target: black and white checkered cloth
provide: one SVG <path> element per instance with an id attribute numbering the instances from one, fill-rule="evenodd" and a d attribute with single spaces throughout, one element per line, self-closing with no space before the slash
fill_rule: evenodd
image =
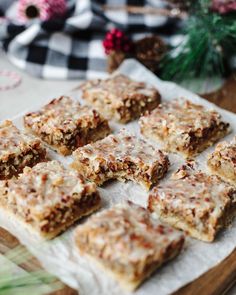
<path id="1" fill-rule="evenodd" d="M 136 14 L 130 14 L 125 11 L 103 10 L 103 5 L 133 5 L 162 7 L 166 4 L 160 0 L 67 0 L 67 7 L 68 9 L 66 17 L 59 19 L 45 22 L 35 21 L 24 24 L 17 23 L 16 18 L 16 1 L 8 0 L 0 0 L 0 7 L 0 41 L 9 58 L 15 65 L 33 75 L 42 78 L 49 79 L 92 78 L 105 75 L 106 71 L 106 58 L 102 44 L 106 32 L 113 27 L 119 28 L 125 31 L 130 37 L 135 39 L 151 32 L 155 32 L 169 41 L 173 41 L 177 21 L 163 16 Z"/>

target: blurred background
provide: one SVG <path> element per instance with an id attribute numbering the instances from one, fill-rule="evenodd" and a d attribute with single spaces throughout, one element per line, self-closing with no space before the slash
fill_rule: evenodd
<path id="1" fill-rule="evenodd" d="M 236 103 L 234 97 L 235 90 L 236 42 L 236 0 L 230 0 L 133 0 L 0 0 L 0 86 L 3 90 L 19 86 L 18 91 L 23 95 L 40 102 L 47 96 L 63 92 L 76 85 L 80 79 L 99 77 L 105 77 L 112 72 L 127 58 L 135 58 L 163 79 L 174 81 L 193 91 L 201 94 L 208 99 L 229 110 L 236 110 Z M 8 100 L 9 104 L 2 103 L 0 111 L 5 115 L 16 114 L 24 110 L 28 103 L 26 98 L 16 105 L 15 98 L 5 91 L 0 94 L 1 103 Z M 43 85 L 36 93 L 29 85 Z M 61 80 L 60 84 L 52 82 L 57 79 Z M 10 69 L 13 73 L 4 72 Z"/>
<path id="2" fill-rule="evenodd" d="M 135 58 L 161 77 L 168 80 L 173 79 L 179 81 L 194 79 L 216 78 L 215 83 L 231 74 L 235 66 L 236 38 L 236 32 L 235 17 L 236 5 L 234 0 L 202 0 L 196 1 L 158 0 L 36 0 L 0 0 L 1 25 L 0 34 L 0 41 L 3 49 L 12 63 L 27 72 L 31 75 L 46 79 L 58 79 L 89 78 L 97 76 L 104 76 L 108 72 L 114 71 L 125 58 Z"/>

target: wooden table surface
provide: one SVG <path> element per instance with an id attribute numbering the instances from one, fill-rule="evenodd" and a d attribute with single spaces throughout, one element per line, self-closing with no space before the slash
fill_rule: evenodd
<path id="1" fill-rule="evenodd" d="M 187 285 L 181 289 L 174 293 L 174 295 L 221 295 L 226 293 L 232 286 L 236 281 L 236 248 L 231 255 L 226 259 L 218 265 L 209 271 L 193 282 Z M 224 86 L 218 91 L 213 93 L 202 96 L 221 107 L 229 110 L 236 113 L 236 74 L 229 78 L 226 82 Z M 9 250 L 15 248 L 19 244 L 18 240 L 4 229 L 0 228 L 0 253 L 5 254 Z M 40 267 L 39 263 L 35 258 L 28 263 L 21 265 L 20 266 L 27 271 L 32 271 Z M 53 293 L 53 295 L 73 295 L 78 293 L 67 286 L 63 285 L 63 288 L 59 291 Z"/>
<path id="2" fill-rule="evenodd" d="M 174 295 L 222 295 L 226 293 L 236 282 L 236 248 L 229 257 L 212 269 L 200 277 L 196 280 L 174 293 Z M 236 113 L 236 74 L 230 77 L 223 86 L 222 88 L 215 92 L 209 94 L 201 95 L 203 97 L 214 103 L 222 108 L 224 108 L 232 112 Z"/>

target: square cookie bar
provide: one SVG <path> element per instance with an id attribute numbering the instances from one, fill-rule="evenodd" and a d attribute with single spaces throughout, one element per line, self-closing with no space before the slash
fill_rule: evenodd
<path id="1" fill-rule="evenodd" d="M 99 185 L 110 179 L 127 180 L 132 180 L 142 185 L 148 189 L 160 179 L 164 176 L 168 169 L 169 165 L 168 157 L 161 151 L 151 145 L 144 140 L 139 138 L 124 131 L 122 131 L 115 135 L 111 135 L 97 142 L 78 149 L 73 153 L 74 161 L 71 166 L 76 169 L 85 176 L 84 177 L 94 182 Z"/>
<path id="2" fill-rule="evenodd" d="M 0 125 L 0 180 L 8 179 L 19 174 L 25 166 L 32 166 L 38 163 L 38 162 L 45 161 L 46 155 L 46 150 L 41 144 L 40 140 L 33 138 L 21 132 L 14 126 L 12 122 L 7 120 Z"/>
<path id="3" fill-rule="evenodd" d="M 51 146 L 62 155 L 68 155 L 77 148 L 91 142 L 93 142 L 104 137 L 110 133 L 110 129 L 107 120 L 102 117 L 97 111 L 86 106 L 81 106 L 79 102 L 73 100 L 69 97 L 63 96 L 58 99 L 55 99 L 38 111 L 26 114 L 24 117 L 24 124 L 26 129 L 35 135 L 40 137 L 44 141 Z"/>
<path id="4" fill-rule="evenodd" d="M 142 82 L 138 82 L 134 81 L 123 75 L 120 74 L 105 80 L 100 80 L 100 79 L 88 81 L 82 84 L 81 88 L 83 92 L 83 97 L 86 102 L 90 104 L 103 114 L 106 118 L 115 120 L 119 122 L 124 123 L 135 119 L 139 117 L 147 110 L 151 110 L 155 108 L 160 102 L 160 95 L 158 91 L 153 87 L 151 87 L 146 84 Z"/>
<path id="5" fill-rule="evenodd" d="M 230 182 L 234 185 L 236 185 L 236 137 L 234 137 L 234 139 L 230 142 L 222 142 L 217 145 L 214 152 L 213 153 L 209 155 L 207 164 L 211 172 L 219 176 L 223 179 L 228 182 Z"/>
<path id="6" fill-rule="evenodd" d="M 229 132 L 229 124 L 222 121 L 220 114 L 213 110 L 209 110 L 200 105 L 197 105 L 185 99 L 176 99 L 169 102 L 164 102 L 149 114 L 144 115 L 140 120 L 140 125 L 141 133 L 146 137 L 161 142 L 167 151 L 180 153 L 187 158 L 193 157 L 205 149 L 224 136 Z"/>
<path id="7" fill-rule="evenodd" d="M 159 267 L 164 263 L 178 255 L 181 250 L 184 243 L 184 237 L 181 233 L 166 225 L 161 224 L 158 220 L 152 218 L 150 213 L 145 209 L 130 202 L 124 204 L 120 204 L 94 215 L 88 219 L 86 223 L 76 228 L 75 233 L 75 242 L 81 253 L 93 260 L 109 274 L 115 278 L 123 287 L 129 290 L 134 290 Z"/>
<path id="8" fill-rule="evenodd" d="M 51 161 L 40 163 L 32 168 L 26 167 L 18 179 L 14 179 L 2 181 L 0 190 L 1 194 L 0 202 L 0 206 L 23 222 L 29 229 L 34 231 L 44 238 L 49 239 L 54 237 L 67 228 L 83 216 L 87 215 L 94 211 L 100 207 L 100 197 L 97 191 L 95 183 L 86 183 L 80 175 L 75 171 L 66 169 L 57 161 Z"/>
<path id="9" fill-rule="evenodd" d="M 218 230 L 228 225 L 234 217 L 236 212 L 236 191 L 233 187 L 226 183 L 216 176 L 210 176 L 200 171 L 196 171 L 190 167 L 182 166 L 172 177 L 172 178 L 154 188 L 149 195 L 149 208 L 151 212 L 156 212 L 159 217 L 164 221 L 177 228 L 185 231 L 193 237 L 208 242 L 212 242 L 214 239 Z"/>

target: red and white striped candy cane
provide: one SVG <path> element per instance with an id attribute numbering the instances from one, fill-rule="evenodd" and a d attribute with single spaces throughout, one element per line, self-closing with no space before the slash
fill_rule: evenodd
<path id="1" fill-rule="evenodd" d="M 15 72 L 6 70 L 0 70 L 0 78 L 3 77 L 9 78 L 10 82 L 9 83 L 4 85 L 0 85 L 0 91 L 4 91 L 6 90 L 13 89 L 18 86 L 21 82 L 22 80 L 20 76 Z"/>

